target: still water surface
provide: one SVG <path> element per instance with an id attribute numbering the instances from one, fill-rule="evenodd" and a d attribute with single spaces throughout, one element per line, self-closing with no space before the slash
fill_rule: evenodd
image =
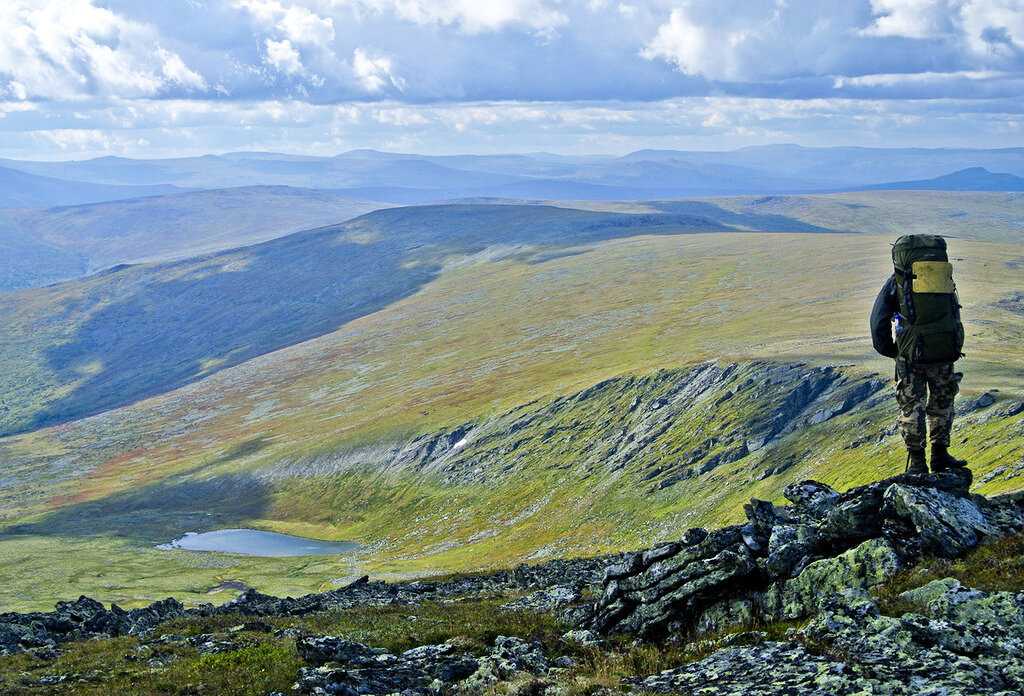
<path id="1" fill-rule="evenodd" d="M 317 540 L 263 531 L 244 529 L 225 529 L 201 533 L 188 532 L 182 537 L 167 544 L 161 544 L 157 548 L 166 549 L 181 549 L 197 551 L 210 551 L 268 557 L 316 555 L 336 555 L 349 553 L 359 547 L 358 542 L 334 542 Z"/>

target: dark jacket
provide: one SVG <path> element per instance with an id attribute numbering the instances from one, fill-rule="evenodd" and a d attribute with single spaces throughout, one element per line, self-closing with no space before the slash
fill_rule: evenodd
<path id="1" fill-rule="evenodd" d="M 873 345 L 876 351 L 882 355 L 894 359 L 899 355 L 892 333 L 892 319 L 898 313 L 899 309 L 895 276 L 890 277 L 879 293 L 874 304 L 870 320 Z"/>

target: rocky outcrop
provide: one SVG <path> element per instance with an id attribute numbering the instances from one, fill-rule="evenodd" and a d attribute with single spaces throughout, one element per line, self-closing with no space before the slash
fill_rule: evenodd
<path id="1" fill-rule="evenodd" d="M 812 615 L 824 599 L 844 589 L 875 587 L 901 568 L 926 554 L 953 558 L 988 538 L 1024 531 L 1024 505 L 1014 497 L 989 500 L 969 494 L 971 471 L 964 469 L 939 474 L 903 475 L 857 488 L 841 494 L 818 482 L 806 481 L 786 487 L 784 494 L 792 505 L 780 506 L 754 499 L 745 508 L 748 522 L 709 533 L 702 529 L 689 530 L 680 541 L 632 554 L 607 569 L 601 591 L 588 624 L 600 632 L 629 632 L 644 637 L 699 630 L 716 630 L 759 620 L 792 619 Z"/>
<path id="2" fill-rule="evenodd" d="M 459 577 L 439 582 L 390 583 L 362 578 L 344 588 L 295 598 L 277 598 L 250 589 L 222 606 L 205 605 L 187 609 L 171 597 L 142 608 L 125 611 L 113 603 L 108 610 L 102 603 L 84 596 L 73 602 L 58 602 L 53 612 L 0 613 L 0 656 L 30 648 L 50 648 L 71 640 L 128 635 L 143 635 L 162 622 L 186 616 L 230 615 L 281 616 L 299 616 L 315 612 L 361 606 L 416 603 L 425 600 L 470 595 L 500 594 L 511 591 L 533 590 L 532 599 L 525 599 L 520 606 L 513 604 L 509 609 L 553 609 L 579 597 L 580 589 L 599 586 L 605 569 L 611 563 L 621 560 L 621 556 L 583 559 L 560 559 L 532 566 L 522 565 L 493 573 Z"/>
<path id="3" fill-rule="evenodd" d="M 798 693 L 810 696 L 851 696 L 860 694 L 974 696 L 1001 694 L 1007 696 L 1024 693 L 1024 594 L 1005 592 L 988 593 L 961 587 L 957 580 L 945 579 L 900 595 L 903 600 L 917 605 L 920 610 L 897 617 L 883 616 L 869 594 L 861 589 L 845 589 L 826 598 L 815 616 L 803 630 L 790 632 L 789 641 L 769 641 L 759 633 L 742 634 L 748 645 L 725 647 L 704 660 L 644 678 L 629 680 L 642 690 L 722 696 L 742 693 L 752 696 Z"/>
<path id="4" fill-rule="evenodd" d="M 336 454 L 268 471 L 266 475 L 277 477 L 323 475 L 365 466 L 429 474 L 445 485 L 494 484 L 521 472 L 530 459 L 561 460 L 577 474 L 608 473 L 631 470 L 653 490 L 662 490 L 757 453 L 761 478 L 776 474 L 798 462 L 796 458 L 775 462 L 771 451 L 788 435 L 803 428 L 817 426 L 854 410 L 866 412 L 885 397 L 887 382 L 876 375 L 858 376 L 838 368 L 764 362 L 736 363 L 709 361 L 692 367 L 605 380 L 571 395 L 524 404 L 505 413 L 460 424 L 444 431 L 422 435 L 404 443 Z"/>

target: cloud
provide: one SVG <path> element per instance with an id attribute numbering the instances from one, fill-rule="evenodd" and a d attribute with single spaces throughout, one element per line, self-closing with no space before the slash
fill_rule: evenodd
<path id="1" fill-rule="evenodd" d="M 568 17 L 555 7 L 560 4 L 558 0 L 334 0 L 331 4 L 336 7 L 346 7 L 361 11 L 382 14 L 389 14 L 399 19 L 422 25 L 438 24 L 455 26 L 466 33 L 473 34 L 498 31 L 507 28 L 521 28 L 544 32 L 554 29 L 567 23 Z"/>
<path id="2" fill-rule="evenodd" d="M 876 17 L 872 23 L 862 31 L 865 35 L 899 37 L 919 39 L 948 35 L 954 31 L 954 16 L 950 11 L 950 3 L 946 0 L 871 0 L 871 8 Z"/>
<path id="3" fill-rule="evenodd" d="M 289 74 L 302 73 L 304 69 L 299 52 L 294 49 L 289 39 L 278 41 L 266 39 L 265 43 L 266 53 L 265 62 L 280 72 Z"/>
<path id="4" fill-rule="evenodd" d="M 856 77 L 872 74 L 900 74 L 981 71 L 991 68 L 1021 70 L 1024 65 L 1024 5 L 1017 0 L 822 0 L 811 3 L 795 3 L 783 1 L 741 0 L 726 5 L 715 0 L 687 0 L 670 12 L 640 53 L 649 60 L 664 60 L 685 74 L 729 82 L 757 82 L 820 77 Z"/>
<path id="5" fill-rule="evenodd" d="M 207 84 L 200 74 L 189 68 L 180 56 L 163 47 L 163 39 L 153 27 L 127 19 L 105 8 L 94 6 L 90 0 L 5 0 L 0 8 L 0 86 L 0 90 L 19 99 L 80 97 L 95 95 L 130 97 L 153 96 L 175 88 L 204 90 Z"/>
<path id="6" fill-rule="evenodd" d="M 148 157 L 193 155 L 234 151 L 277 151 L 323 155 L 364 147 L 379 149 L 398 146 L 426 154 L 551 151 L 569 154 L 624 153 L 644 148 L 707 149 L 711 145 L 720 149 L 784 142 L 813 146 L 858 144 L 885 147 L 1001 147 L 1024 131 L 1024 97 L 996 100 L 755 99 L 736 97 L 692 97 L 646 102 L 488 102 L 412 105 L 393 100 L 351 102 L 341 105 L 278 100 L 232 102 L 188 99 L 149 99 L 85 106 L 80 102 L 37 104 L 38 112 L 15 109 L 0 119 L 0 139 L 3 155 L 35 159 L 97 156 L 111 154 Z"/>
<path id="7" fill-rule="evenodd" d="M 390 85 L 401 90 L 405 84 L 403 80 L 395 74 L 392 59 L 385 57 L 371 57 L 362 50 L 357 48 L 354 52 L 352 61 L 353 71 L 360 84 L 370 93 L 380 92 Z"/>
<path id="8" fill-rule="evenodd" d="M 276 0 L 238 0 L 234 6 L 247 11 L 264 30 L 273 32 L 286 38 L 290 43 L 315 46 L 328 51 L 335 36 L 334 22 L 332 18 L 323 16 L 300 4 L 291 4 L 286 7 Z"/>
<path id="9" fill-rule="evenodd" d="M 1022 55 L 1024 48 L 1024 6 L 1017 0 L 968 0 L 960 7 L 960 23 L 967 46 L 976 54 L 1003 64 L 1009 62 L 1019 67 L 1023 64 Z"/>
<path id="10" fill-rule="evenodd" d="M 692 0 L 672 10 L 667 21 L 661 25 L 640 54 L 647 59 L 662 59 L 674 65 L 685 74 L 703 76 L 714 80 L 735 81 L 775 80 L 790 77 L 829 74 L 842 69 L 856 46 L 856 37 L 850 37 L 850 30 L 865 13 L 856 11 L 856 4 L 845 0 L 823 0 L 814 4 L 743 0 L 726 4 L 713 0 Z"/>

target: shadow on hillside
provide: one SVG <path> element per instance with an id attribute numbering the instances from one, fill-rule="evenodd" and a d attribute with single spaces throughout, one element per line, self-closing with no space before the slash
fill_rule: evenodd
<path id="1" fill-rule="evenodd" d="M 97 413 L 173 389 L 257 356 L 337 330 L 347 322 L 379 310 L 412 293 L 435 276 L 438 268 L 427 263 L 405 268 L 400 250 L 388 242 L 362 244 L 340 241 L 334 233 L 318 232 L 281 239 L 244 250 L 242 263 L 223 257 L 177 264 L 134 267 L 113 275 L 80 301 L 83 306 L 101 305 L 65 342 L 45 349 L 45 356 L 61 384 L 78 382 L 85 367 L 96 372 L 73 390 L 35 412 L 29 422 L 4 429 L 0 435 L 41 427 Z"/>
<path id="2" fill-rule="evenodd" d="M 0 539 L 28 535 L 85 537 L 99 535 L 110 535 L 157 543 L 168 542 L 181 536 L 186 532 L 235 527 L 247 520 L 265 517 L 270 507 L 271 487 L 255 478 L 246 476 L 228 476 L 204 480 L 157 484 L 134 490 L 121 492 L 93 501 L 66 506 L 36 522 L 15 525 L 0 532 Z"/>
<path id="3" fill-rule="evenodd" d="M 640 214 L 605 213 L 544 206 L 484 205 L 441 205 L 381 210 L 337 226 L 293 235 L 243 249 L 177 263 L 131 267 L 93 281 L 57 315 L 71 325 L 77 312 L 94 310 L 66 341 L 43 351 L 59 383 L 68 386 L 90 375 L 72 390 L 19 420 L 8 419 L 0 428 L 0 437 L 95 414 L 182 386 L 255 357 L 337 330 L 349 321 L 377 311 L 413 293 L 436 276 L 446 253 L 472 253 L 493 245 L 534 245 L 557 250 L 628 236 L 728 231 L 743 227 L 767 231 L 836 232 L 775 215 L 735 214 L 705 202 L 668 203 L 669 212 Z"/>

